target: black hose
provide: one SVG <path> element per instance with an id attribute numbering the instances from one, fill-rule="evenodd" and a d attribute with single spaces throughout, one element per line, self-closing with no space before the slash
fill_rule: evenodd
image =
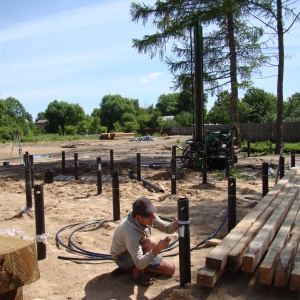
<path id="1" fill-rule="evenodd" d="M 227 219 L 228 214 L 227 213 L 223 221 L 217 230 L 213 233 L 207 238 L 202 241 L 196 245 L 191 248 L 190 247 L 190 251 L 192 251 L 204 244 L 209 240 L 213 238 L 223 227 L 224 226 Z M 171 257 L 175 256 L 179 254 L 179 251 L 178 253 L 168 254 L 170 255 L 166 255 L 163 257 Z"/>
<path id="2" fill-rule="evenodd" d="M 97 220 L 86 223 L 80 222 L 75 223 L 62 227 L 56 234 L 56 243 L 62 246 L 71 252 L 83 255 L 88 257 L 74 257 L 58 256 L 58 259 L 70 260 L 79 261 L 87 261 L 108 260 L 112 260 L 112 256 L 109 254 L 105 254 L 88 251 L 76 245 L 72 240 L 73 235 L 80 230 L 88 226 L 98 223 L 102 224 L 107 220 Z M 59 237 L 59 234 L 66 229 L 71 228 L 78 225 L 82 225 L 72 231 L 68 239 L 69 244 L 76 248 L 75 249 L 63 243 Z M 190 247 L 190 251 L 192 251 L 199 247 L 212 238 L 222 229 L 227 219 L 227 213 L 224 219 L 218 229 L 210 235 L 210 236 L 191 248 Z M 180 240 L 178 236 L 174 241 L 170 243 L 169 247 L 160 252 L 163 253 L 171 250 L 179 246 L 176 243 Z M 169 257 L 178 256 L 179 252 L 171 254 L 163 255 L 163 257 Z M 172 221 L 173 219 L 161 217 L 160 218 L 167 221 Z"/>

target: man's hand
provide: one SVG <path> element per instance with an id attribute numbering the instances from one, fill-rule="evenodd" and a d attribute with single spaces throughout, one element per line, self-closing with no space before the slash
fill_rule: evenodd
<path id="1" fill-rule="evenodd" d="M 178 220 L 174 220 L 173 223 L 173 227 L 176 229 L 180 228 L 179 227 Z"/>
<path id="2" fill-rule="evenodd" d="M 171 238 L 168 235 L 167 237 L 159 241 L 157 245 L 153 248 L 152 253 L 153 251 L 153 254 L 157 255 L 159 254 L 161 250 L 168 248 Z"/>

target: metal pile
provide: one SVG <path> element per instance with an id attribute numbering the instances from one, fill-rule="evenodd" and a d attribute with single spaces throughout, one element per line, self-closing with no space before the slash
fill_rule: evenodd
<path id="1" fill-rule="evenodd" d="M 151 141 L 155 141 L 155 138 L 152 136 L 139 136 L 141 137 L 132 138 L 134 139 L 129 139 L 129 141 L 139 141 L 144 142 Z"/>

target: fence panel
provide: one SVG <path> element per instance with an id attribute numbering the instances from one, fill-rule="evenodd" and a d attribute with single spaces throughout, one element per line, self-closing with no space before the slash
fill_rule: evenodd
<path id="1" fill-rule="evenodd" d="M 241 137 L 242 137 L 246 134 L 250 136 L 250 140 L 253 142 L 258 141 L 267 141 L 269 140 L 275 143 L 276 139 L 277 131 L 276 127 L 276 123 L 240 123 Z M 288 122 L 283 124 L 283 138 L 285 142 L 300 142 L 300 122 Z M 182 128 L 171 128 L 171 134 L 176 135 L 193 135 L 193 127 L 186 127 Z M 205 124 L 204 129 L 205 133 L 208 131 L 215 131 L 226 128 L 231 128 L 231 124 Z"/>

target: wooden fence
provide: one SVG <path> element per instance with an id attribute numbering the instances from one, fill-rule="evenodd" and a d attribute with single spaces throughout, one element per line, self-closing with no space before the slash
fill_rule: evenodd
<path id="1" fill-rule="evenodd" d="M 258 141 L 272 141 L 272 142 L 276 141 L 276 133 L 277 135 L 276 123 L 240 123 L 241 135 L 242 137 L 246 134 L 250 136 L 250 140 L 253 142 Z M 288 122 L 283 124 L 283 138 L 285 142 L 300 142 L 300 122 Z M 176 135 L 193 135 L 193 127 L 185 127 L 183 128 L 172 128 L 171 134 Z M 231 124 L 224 124 L 226 125 L 219 124 L 213 125 L 209 124 L 204 124 L 204 129 L 205 133 L 207 130 L 214 131 L 221 129 L 227 128 L 231 128 Z"/>

